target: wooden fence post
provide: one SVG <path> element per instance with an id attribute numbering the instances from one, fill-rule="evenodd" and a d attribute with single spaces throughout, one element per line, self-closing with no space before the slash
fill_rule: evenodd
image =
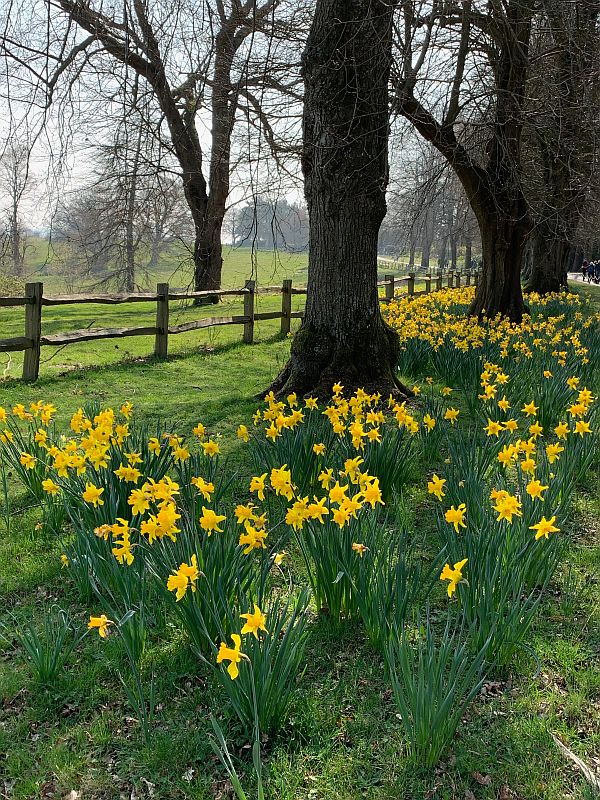
<path id="1" fill-rule="evenodd" d="M 474 272 L 473 277 L 474 286 L 477 287 L 479 280 L 479 272 L 477 271 Z"/>
<path id="2" fill-rule="evenodd" d="M 455 286 L 456 288 L 460 288 L 461 286 L 461 273 L 459 272 L 458 271 L 455 275 Z"/>
<path id="3" fill-rule="evenodd" d="M 166 358 L 168 354 L 169 314 L 169 283 L 157 283 L 157 297 L 158 295 L 156 314 L 156 325 L 157 331 L 155 335 L 155 344 L 154 353 L 157 358 Z"/>
<path id="4" fill-rule="evenodd" d="M 454 273 L 452 270 L 448 271 L 448 277 L 447 282 L 448 288 L 453 288 L 454 280 Z"/>
<path id="5" fill-rule="evenodd" d="M 408 294 L 409 296 L 414 295 L 415 285 L 415 275 L 416 274 L 412 273 L 408 276 L 407 286 Z"/>
<path id="6" fill-rule="evenodd" d="M 251 280 L 247 280 L 244 288 L 248 290 L 244 295 L 244 316 L 249 318 L 248 322 L 244 323 L 243 338 L 243 342 L 250 345 L 253 341 L 254 329 L 254 308 L 255 282 Z"/>
<path id="7" fill-rule="evenodd" d="M 432 284 L 431 274 L 427 274 L 425 277 L 425 292 L 430 294 L 431 290 L 431 282 Z"/>
<path id="8" fill-rule="evenodd" d="M 439 270 L 437 275 L 436 282 L 436 287 L 438 291 L 442 290 L 443 286 L 443 275 Z"/>
<path id="9" fill-rule="evenodd" d="M 471 275 L 470 271 L 467 271 L 466 274 L 466 279 L 465 284 L 467 287 L 471 285 Z"/>
<path id="10" fill-rule="evenodd" d="M 24 381 L 36 381 L 39 375 L 42 306 L 43 288 L 43 282 L 25 283 L 25 296 L 30 300 L 25 307 L 25 337 L 33 342 L 32 347 L 24 351 L 23 371 L 22 376 Z"/>
<path id="11" fill-rule="evenodd" d="M 394 297 L 394 275 L 387 274 L 385 277 L 386 284 L 385 287 L 385 296 L 386 302 L 390 302 Z"/>
<path id="12" fill-rule="evenodd" d="M 292 279 L 284 279 L 282 287 L 282 301 L 281 310 L 282 314 L 281 321 L 281 335 L 286 336 L 290 333 L 291 323 L 292 289 Z"/>

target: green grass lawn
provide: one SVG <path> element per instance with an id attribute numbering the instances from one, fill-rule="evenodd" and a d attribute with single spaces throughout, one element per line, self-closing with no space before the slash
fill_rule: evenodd
<path id="1" fill-rule="evenodd" d="M 599 526 L 598 459 L 589 480 L 579 493 L 571 516 L 569 560 L 555 577 L 528 641 L 541 663 L 524 654 L 509 672 L 490 684 L 465 716 L 450 755 L 430 774 L 406 767 L 403 738 L 381 661 L 357 626 L 332 627 L 324 617 L 313 621 L 298 698 L 282 734 L 264 742 L 268 797 L 278 800 L 372 800 L 438 798 L 445 800 L 591 800 L 595 796 L 580 773 L 556 749 L 549 732 L 559 735 L 580 757 L 597 768 L 600 749 L 600 701 Z M 252 783 L 247 743 L 237 735 L 205 671 L 191 655 L 179 627 L 168 625 L 168 635 L 150 643 L 147 667 L 155 673 L 158 710 L 151 747 L 145 746 L 116 673 L 123 659 L 113 642 L 101 647 L 97 638 L 87 637 L 54 689 L 37 688 L 10 633 L 13 617 L 42 623 L 51 605 L 58 604 L 85 622 L 91 610 L 81 602 L 60 566 L 61 543 L 38 531 L 39 514 L 11 483 L 9 521 L 0 513 L 0 622 L 8 626 L 9 644 L 0 648 L 0 797 L 21 800 L 40 798 L 200 800 L 231 798 L 231 788 L 208 743 L 209 713 L 217 713 L 225 727 L 239 771 Z M 229 462 L 244 481 L 253 472 L 245 451 L 233 438 L 238 423 L 248 421 L 256 406 L 255 395 L 269 384 L 287 358 L 289 341 L 276 338 L 277 324 L 262 324 L 256 345 L 240 344 L 241 329 L 224 329 L 212 341 L 193 332 L 166 363 L 146 358 L 152 343 L 135 339 L 114 343 L 89 343 L 67 349 L 43 367 L 41 379 L 33 386 L 10 380 L 0 385 L 0 406 L 45 399 L 59 406 L 59 421 L 66 426 L 70 414 L 86 402 L 115 406 L 129 398 L 143 418 L 167 420 L 185 434 L 201 419 L 210 430 L 229 437 Z M 433 501 L 424 490 L 424 475 L 437 465 L 425 463 L 398 503 L 413 537 L 426 544 L 435 534 Z M 68 323 L 81 328 L 89 318 L 111 326 L 113 310 L 82 308 Z M 47 330 L 62 330 L 66 318 L 49 318 Z M 134 308 L 125 306 L 130 321 L 121 324 L 140 324 Z M 14 320 L 7 334 L 2 323 L 0 336 L 15 335 L 19 324 Z M 437 592 L 435 602 L 443 604 L 443 590 Z"/>
<path id="2" fill-rule="evenodd" d="M 259 285 L 280 284 L 283 279 L 291 278 L 297 286 L 306 284 L 308 258 L 306 253 L 289 253 L 282 251 L 254 251 L 249 247 L 235 247 L 223 245 L 223 288 L 238 288 L 243 286 L 245 280 L 254 279 Z M 64 261 L 65 247 L 62 243 L 50 242 L 42 238 L 30 238 L 26 253 L 25 280 L 44 282 L 48 294 L 86 291 L 94 287 L 98 292 L 101 276 L 81 276 L 67 273 Z M 181 244 L 173 244 L 162 253 L 156 270 L 151 273 L 141 268 L 136 277 L 140 290 L 154 289 L 157 282 L 168 282 L 175 288 L 190 287 L 193 282 L 192 262 L 189 251 Z"/>
<path id="3" fill-rule="evenodd" d="M 142 336 L 120 339 L 80 343 L 62 347 L 44 346 L 42 350 L 40 373 L 42 377 L 62 376 L 67 371 L 147 358 L 154 350 L 154 336 Z M 43 307 L 42 334 L 49 334 L 89 328 L 154 326 L 156 314 L 156 303 L 145 302 L 114 306 L 92 304 Z M 226 251 L 223 278 L 223 288 L 242 288 L 245 280 L 255 278 L 259 286 L 280 285 L 284 278 L 292 278 L 296 286 L 306 285 L 306 256 L 263 252 L 254 257 L 250 249 L 230 249 Z M 242 336 L 242 326 L 236 325 L 205 329 L 171 336 L 169 346 L 172 356 L 212 350 L 239 342 Z M 243 298 L 227 297 L 217 305 L 195 307 L 188 302 L 170 302 L 170 325 L 202 318 L 239 315 L 243 314 Z M 44 293 L 48 296 L 65 292 L 65 281 L 58 276 L 39 274 L 43 264 L 42 244 L 38 241 L 37 250 L 32 255 L 30 278 L 44 281 Z M 23 336 L 24 312 L 22 307 L 0 309 L 0 339 Z M 152 288 L 159 282 L 168 280 L 176 288 L 183 288 L 188 283 L 171 274 L 177 259 L 171 254 L 163 260 L 160 270 L 144 288 Z M 21 376 L 23 353 L 0 354 L 0 375 L 9 378 Z M 256 312 L 268 312 L 281 310 L 281 295 L 257 294 Z M 255 339 L 268 341 L 279 332 L 280 320 L 256 322 Z M 301 310 L 304 304 L 304 296 L 293 295 L 292 311 Z M 86 286 L 77 286 L 82 291 Z"/>
<path id="4" fill-rule="evenodd" d="M 292 279 L 296 287 L 305 286 L 307 281 L 307 255 L 265 251 L 254 254 L 249 248 L 226 248 L 224 255 L 223 288 L 241 288 L 248 279 L 256 279 L 259 290 L 255 307 L 256 313 L 281 311 L 281 295 L 260 293 L 260 286 L 279 286 L 286 277 Z M 40 374 L 43 378 L 61 376 L 68 371 L 146 359 L 153 353 L 154 336 L 141 336 L 81 343 L 59 347 L 43 346 L 41 355 Z M 90 328 L 131 327 L 154 326 L 156 316 L 156 302 L 143 302 L 118 305 L 86 304 L 43 307 L 42 333 L 46 335 Z M 242 325 L 232 325 L 199 330 L 170 336 L 169 351 L 172 355 L 187 355 L 232 345 L 242 340 Z M 243 314 L 243 298 L 226 297 L 217 305 L 195 307 L 189 302 L 170 302 L 170 325 L 208 317 L 223 317 Z M 68 292 L 68 282 L 58 274 L 43 275 L 53 264 L 45 240 L 33 240 L 27 279 L 43 281 L 45 296 Z M 178 271 L 179 255 L 171 251 L 165 255 L 156 274 L 143 282 L 142 289 L 151 290 L 160 282 L 167 281 L 176 289 L 185 288 L 189 280 L 189 264 Z M 24 308 L 0 308 L 0 339 L 22 336 L 24 328 Z M 0 353 L 0 378 L 19 378 L 22 373 L 23 353 Z M 256 321 L 255 335 L 256 341 L 269 341 L 279 333 L 280 320 Z M 304 306 L 305 296 L 292 295 L 292 312 L 300 311 Z M 91 287 L 84 282 L 76 285 L 77 292 Z M 416 283 L 416 291 L 424 289 L 424 283 Z M 298 320 L 292 320 L 292 331 L 298 327 Z M 106 289 L 96 289 L 96 293 L 106 293 Z"/>

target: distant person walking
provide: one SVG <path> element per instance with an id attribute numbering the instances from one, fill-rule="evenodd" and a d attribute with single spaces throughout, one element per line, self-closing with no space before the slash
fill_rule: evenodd
<path id="1" fill-rule="evenodd" d="M 586 276 L 587 278 L 588 266 L 588 261 L 584 260 L 582 264 L 581 270 L 582 274 L 582 281 L 585 282 Z"/>

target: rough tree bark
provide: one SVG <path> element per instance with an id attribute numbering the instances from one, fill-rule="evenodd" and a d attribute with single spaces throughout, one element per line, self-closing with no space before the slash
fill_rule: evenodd
<path id="1" fill-rule="evenodd" d="M 524 288 L 524 292 L 536 292 L 542 294 L 555 293 L 568 286 L 567 273 L 571 246 L 569 241 L 557 239 L 554 232 L 541 230 L 535 237 L 533 249 L 533 257 L 531 273 Z"/>
<path id="2" fill-rule="evenodd" d="M 598 44 L 597 27 L 600 10 L 600 0 L 582 0 L 574 5 L 558 0 L 544 0 L 542 5 L 546 15 L 548 42 L 543 36 L 539 47 L 551 50 L 551 55 L 532 82 L 539 100 L 535 118 L 537 124 L 533 139 L 541 174 L 538 196 L 533 198 L 532 205 L 538 208 L 531 270 L 526 279 L 525 291 L 544 294 L 557 291 L 566 286 L 570 252 L 584 209 L 589 191 L 597 145 L 596 88 Z"/>
<path id="3" fill-rule="evenodd" d="M 483 269 L 470 312 L 473 316 L 492 318 L 500 314 L 508 317 L 511 321 L 520 322 L 526 309 L 523 299 L 520 277 L 522 260 L 530 228 L 530 224 L 524 203 L 516 201 L 513 214 L 500 213 L 498 209 L 491 212 L 479 208 L 477 203 L 473 205 L 479 224 L 482 242 Z"/>
<path id="4" fill-rule="evenodd" d="M 385 192 L 388 180 L 388 82 L 391 60 L 393 3 L 385 0 L 317 0 L 313 22 L 303 55 L 304 99 L 302 164 L 310 225 L 309 264 L 306 310 L 303 323 L 293 342 L 289 362 L 271 387 L 279 392 L 296 391 L 301 394 L 331 395 L 333 383 L 340 381 L 348 391 L 362 386 L 366 391 L 397 395 L 406 391 L 397 380 L 396 369 L 399 347 L 397 334 L 385 323 L 380 312 L 377 287 L 377 245 L 379 229 L 386 212 Z"/>

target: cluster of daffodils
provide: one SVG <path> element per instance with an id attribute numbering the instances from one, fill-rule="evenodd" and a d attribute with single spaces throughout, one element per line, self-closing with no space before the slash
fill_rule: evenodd
<path id="1" fill-rule="evenodd" d="M 588 419 L 595 399 L 588 387 L 580 387 L 581 381 L 577 375 L 566 379 L 566 388 L 572 393 L 564 413 L 564 419 L 551 429 L 545 431 L 537 417 L 539 409 L 532 399 L 513 411 L 504 389 L 511 379 L 498 365 L 487 362 L 481 375 L 482 392 L 478 395 L 486 410 L 487 422 L 481 427 L 494 452 L 496 468 L 492 471 L 506 483 L 514 482 L 513 489 L 492 487 L 489 497 L 489 509 L 497 522 L 509 525 L 523 517 L 524 497 L 531 503 L 531 514 L 535 516 L 537 507 L 542 507 L 551 483 L 562 480 L 560 461 L 571 440 L 576 448 L 577 442 L 595 434 Z M 444 509 L 443 518 L 459 535 L 468 525 L 468 508 L 464 501 Z M 559 532 L 556 514 L 546 516 L 538 512 L 537 521 L 528 526 L 537 541 Z M 446 564 L 439 578 L 449 581 L 448 595 L 452 597 L 458 584 L 463 581 L 462 571 L 468 561 L 464 559 L 452 567 Z M 427 491 L 442 504 L 446 495 L 447 478 L 433 474 L 427 484 Z"/>
<path id="2" fill-rule="evenodd" d="M 420 421 L 414 409 L 408 410 L 406 402 L 399 403 L 391 395 L 384 403 L 380 393 L 370 394 L 359 388 L 351 397 L 344 396 L 344 386 L 336 382 L 332 388 L 332 400 L 323 410 L 319 409 L 316 398 L 309 397 L 304 400 L 305 410 L 298 409 L 298 400 L 295 393 L 289 394 L 285 401 L 277 400 L 272 392 L 265 397 L 265 408 L 256 410 L 253 416 L 254 427 L 264 426 L 264 436 L 274 442 L 283 437 L 286 430 L 293 431 L 308 420 L 306 412 L 312 411 L 323 416 L 328 420 L 330 429 L 337 439 L 347 442 L 357 451 L 363 451 L 370 445 L 381 444 L 385 426 L 396 420 L 398 428 L 404 428 L 411 434 L 417 434 L 421 430 L 432 431 L 438 421 L 428 413 L 423 414 Z M 324 442 L 315 442 L 312 446 L 313 454 L 322 457 L 328 457 L 327 447 Z M 459 409 L 449 408 L 443 418 L 454 425 L 459 415 Z M 238 430 L 238 438 L 248 442 L 250 435 L 247 427 L 243 425 Z M 421 394 L 421 388 L 416 385 L 411 388 L 415 395 Z M 452 390 L 446 386 L 442 392 L 446 397 Z"/>
<path id="3" fill-rule="evenodd" d="M 321 487 L 326 493 L 320 497 L 298 496 L 297 487 L 293 484 L 291 473 L 286 464 L 261 475 L 252 477 L 248 491 L 256 496 L 259 501 L 265 501 L 265 492 L 270 489 L 274 495 L 285 499 L 289 504 L 285 512 L 285 522 L 296 532 L 301 531 L 307 521 L 313 521 L 323 524 L 328 516 L 341 529 L 352 519 L 357 519 L 357 514 L 365 505 L 373 509 L 377 504 L 384 505 L 378 478 L 361 471 L 362 457 L 347 458 L 342 469 L 336 477 L 332 467 L 322 469 L 318 477 Z M 254 548 L 265 548 L 267 512 L 259 513 L 255 504 L 251 502 L 236 506 L 235 513 L 238 524 L 244 526 L 244 532 L 240 536 L 239 543 L 247 548 L 244 553 Z"/>
<path id="4" fill-rule="evenodd" d="M 217 441 L 209 437 L 203 423 L 196 424 L 191 441 L 171 431 L 152 436 L 135 424 L 132 404 L 124 403 L 119 410 L 108 408 L 91 415 L 78 408 L 69 421 L 69 435 L 59 434 L 51 426 L 57 408 L 41 401 L 30 406 L 16 405 L 11 411 L 0 407 L 0 420 L 7 426 L 2 441 L 7 461 L 20 464 L 24 478 L 33 473 L 39 476 L 39 500 L 60 503 L 77 510 L 78 534 L 93 536 L 121 568 L 130 568 L 137 559 L 138 549 L 159 548 L 167 564 L 170 545 L 178 545 L 183 517 L 196 513 L 190 525 L 205 537 L 184 560 L 171 567 L 164 583 L 178 605 L 197 592 L 198 582 L 205 579 L 202 565 L 212 536 L 229 536 L 232 529 L 224 528 L 229 515 L 214 506 L 215 478 L 220 447 Z M 287 463 L 252 477 L 247 488 L 249 500 L 235 504 L 231 515 L 238 525 L 237 544 L 243 556 L 267 549 L 269 529 L 267 505 L 274 498 L 280 516 L 277 526 L 284 524 L 295 534 L 301 534 L 306 524 L 324 525 L 329 518 L 341 531 L 365 509 L 373 510 L 384 503 L 378 477 L 367 472 L 361 454 L 345 457 L 339 467 L 326 465 L 328 447 L 316 441 L 309 451 L 315 466 L 315 493 L 300 492 Z M 327 421 L 337 436 L 349 431 L 355 450 L 364 450 L 366 443 L 381 441 L 379 430 L 388 417 L 375 406 L 381 399 L 362 392 L 346 400 L 342 395 L 343 387 L 337 384 L 333 402 L 321 413 L 314 398 L 304 400 L 305 410 Z M 285 404 L 270 395 L 259 418 L 267 423 L 266 436 L 274 441 L 303 423 L 306 417 L 292 394 Z M 265 630 L 264 615 L 257 606 L 239 633 L 232 633 L 233 647 L 221 642 L 216 663 L 227 662 L 230 678 L 237 678 L 243 635 Z M 88 625 L 104 638 L 115 623 L 104 614 L 91 617 Z M 392 408 L 399 425 L 420 427 L 403 405 Z M 352 551 L 361 559 L 370 548 L 358 541 L 352 543 Z M 273 567 L 280 567 L 286 554 L 282 551 L 268 554 Z M 78 554 L 61 555 L 62 566 L 74 568 Z M 247 426 L 240 425 L 236 436 L 245 443 L 251 439 Z M 198 464 L 206 466 L 202 474 L 195 474 Z M 17 424 L 26 423 L 25 433 Z"/>
<path id="5" fill-rule="evenodd" d="M 451 405 L 453 393 L 467 392 L 467 381 L 435 390 L 432 376 L 412 388 L 415 400 L 408 403 L 359 390 L 349 397 L 340 383 L 333 384 L 331 402 L 321 407 L 313 396 L 301 399 L 292 393 L 282 400 L 269 393 L 249 424 L 237 427 L 237 439 L 248 447 L 257 469 L 230 504 L 223 503 L 219 470 L 220 443 L 199 421 L 188 438 L 171 431 L 153 432 L 136 422 L 131 402 L 92 413 L 81 408 L 72 415 L 66 435 L 56 431 L 56 406 L 42 401 L 0 409 L 0 443 L 2 458 L 36 498 L 49 507 L 67 509 L 77 536 L 88 537 L 94 548 L 68 549 L 61 559 L 65 569 L 76 569 L 79 552 L 96 552 L 135 581 L 145 569 L 184 619 L 186 609 L 211 602 L 215 587 L 209 583 L 227 573 L 232 593 L 222 595 L 227 605 L 227 628 L 210 633 L 216 664 L 226 663 L 230 679 L 236 680 L 244 655 L 243 636 L 267 633 L 266 616 L 256 604 L 252 612 L 239 615 L 254 594 L 235 593 L 245 573 L 277 575 L 286 555 L 286 541 L 295 536 L 305 558 L 313 563 L 312 591 L 330 608 L 333 600 L 339 614 L 355 614 L 354 579 L 378 562 L 377 514 L 405 479 L 396 472 L 418 451 L 435 456 L 439 434 L 466 445 L 473 435 L 489 464 L 476 497 L 468 487 L 469 459 L 464 461 L 462 474 L 439 466 L 427 482 L 427 490 L 439 503 L 439 524 L 454 544 L 439 576 L 451 598 L 476 578 L 477 552 L 466 542 L 476 538 L 483 516 L 498 531 L 515 531 L 540 553 L 553 550 L 545 543 L 560 533 L 563 496 L 572 491 L 573 464 L 587 455 L 596 436 L 594 394 L 586 385 L 587 349 L 581 344 L 581 333 L 592 324 L 593 317 L 583 315 L 578 297 L 553 307 L 554 299 L 531 299 L 532 314 L 519 327 L 497 319 L 484 326 L 455 314 L 471 300 L 470 288 L 393 302 L 387 307 L 388 320 L 399 329 L 404 347 L 417 338 L 433 350 L 449 346 L 477 366 L 469 384 L 478 431 L 463 429 L 459 402 Z M 538 352 L 548 361 L 538 379 L 554 389 L 559 416 L 544 415 L 539 397 L 522 385 L 520 366 Z M 105 638 L 114 622 L 103 614 L 89 618 L 89 626 Z M 574 358 L 583 366 L 579 376 L 569 372 Z M 349 575 L 339 580 L 341 562 Z"/>
<path id="6" fill-rule="evenodd" d="M 476 291 L 472 286 L 460 289 L 448 289 L 414 298 L 403 296 L 393 299 L 385 308 L 386 320 L 399 334 L 403 346 L 414 339 L 426 342 L 435 350 L 448 341 L 459 351 L 479 350 L 489 343 L 498 345 L 502 358 L 531 358 L 534 353 L 542 353 L 556 360 L 559 365 L 564 365 L 570 355 L 585 365 L 589 360 L 589 351 L 581 342 L 581 332 L 598 323 L 598 315 L 584 313 L 584 301 L 577 295 L 528 295 L 529 313 L 520 324 L 514 324 L 499 316 L 490 322 L 478 323 L 465 315 Z M 558 313 L 552 313 L 553 305 L 558 306 Z"/>
<path id="7" fill-rule="evenodd" d="M 283 430 L 293 430 L 305 420 L 305 414 L 299 406 L 299 402 L 296 393 L 291 393 L 287 398 L 287 405 L 282 401 L 277 401 L 271 391 L 266 398 L 267 408 L 263 410 L 257 410 L 253 416 L 254 427 L 266 422 L 265 434 L 268 439 L 274 441 L 281 436 Z M 248 442 L 249 434 L 246 426 L 240 425 L 237 432 L 238 438 Z M 317 398 L 309 397 L 304 400 L 305 409 L 317 409 Z"/>

